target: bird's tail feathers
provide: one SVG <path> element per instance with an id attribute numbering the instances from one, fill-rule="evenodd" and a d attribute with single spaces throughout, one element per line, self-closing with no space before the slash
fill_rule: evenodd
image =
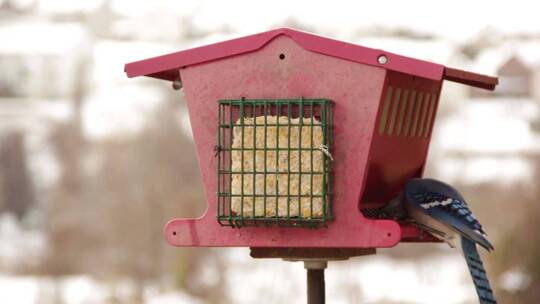
<path id="1" fill-rule="evenodd" d="M 476 291 L 478 295 L 480 304 L 496 304 L 497 302 L 494 294 L 492 290 L 481 259 L 479 255 L 477 250 L 476 245 L 473 241 L 465 237 L 461 237 L 461 244 L 462 250 L 470 272 Z"/>

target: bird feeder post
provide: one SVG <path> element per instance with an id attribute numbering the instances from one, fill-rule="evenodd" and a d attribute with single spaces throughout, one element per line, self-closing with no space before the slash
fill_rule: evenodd
<path id="1" fill-rule="evenodd" d="M 325 282 L 324 273 L 327 266 L 327 261 L 323 260 L 316 260 L 312 261 L 304 261 L 304 267 L 307 273 L 307 304 L 325 304 Z"/>
<path id="2" fill-rule="evenodd" d="M 375 253 L 375 248 L 390 248 L 401 242 L 428 242 L 437 240 L 410 224 L 379 218 L 374 211 L 398 193 L 409 178 L 422 176 L 425 165 L 443 81 L 447 80 L 491 90 L 498 84 L 495 78 L 446 67 L 442 65 L 348 43 L 291 29 L 283 28 L 127 64 L 125 70 L 129 77 L 146 76 L 172 82 L 175 89 L 181 89 L 185 95 L 208 208 L 200 218 L 177 218 L 169 221 L 164 228 L 165 239 L 174 246 L 191 247 L 251 247 L 251 257 L 261 258 L 271 257 L 307 261 L 309 299 L 324 301 L 324 269 L 315 269 L 310 266 L 313 259 L 321 262 Z"/>

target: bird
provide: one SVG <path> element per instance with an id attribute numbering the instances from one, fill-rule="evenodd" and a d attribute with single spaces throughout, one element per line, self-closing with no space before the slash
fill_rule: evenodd
<path id="1" fill-rule="evenodd" d="M 479 304 L 497 304 L 496 299 L 477 249 L 477 244 L 490 252 L 494 249 L 480 223 L 471 211 L 462 195 L 453 187 L 441 181 L 428 178 L 412 178 L 406 182 L 403 190 L 393 199 L 377 210 L 379 218 L 391 218 L 396 220 L 409 222 L 415 225 L 448 244 L 452 248 L 460 247 L 467 265 L 479 299 Z"/>

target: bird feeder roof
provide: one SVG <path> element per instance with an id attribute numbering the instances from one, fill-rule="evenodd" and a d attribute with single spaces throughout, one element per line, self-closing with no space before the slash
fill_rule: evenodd
<path id="1" fill-rule="evenodd" d="M 395 54 L 382 50 L 370 48 L 287 28 L 281 28 L 265 32 L 181 51 L 126 64 L 125 71 L 128 77 L 146 76 L 165 80 L 173 81 L 179 77 L 178 69 L 185 67 L 252 52 L 259 50 L 276 37 L 283 35 L 290 37 L 300 46 L 309 51 L 363 64 L 381 67 L 385 69 L 438 81 L 447 80 L 485 89 L 493 90 L 498 83 L 497 78 L 452 68 L 439 64 Z M 385 60 L 378 60 L 382 56 L 386 56 Z"/>

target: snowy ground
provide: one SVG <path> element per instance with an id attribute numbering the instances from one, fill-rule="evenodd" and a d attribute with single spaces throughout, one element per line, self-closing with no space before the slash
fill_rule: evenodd
<path id="1" fill-rule="evenodd" d="M 435 255 L 413 260 L 392 258 L 382 255 L 377 255 L 355 258 L 348 261 L 330 262 L 326 271 L 327 303 L 416 303 L 474 303 L 475 293 L 467 273 L 466 265 L 457 251 L 449 249 L 442 255 Z M 219 251 L 227 265 L 226 284 L 225 290 L 229 291 L 230 302 L 239 304 L 264 303 L 305 303 L 306 286 L 304 265 L 299 262 L 287 262 L 277 259 L 253 259 L 249 257 L 249 249 L 223 249 Z M 85 275 L 63 277 L 60 281 L 44 276 L 20 276 L 0 273 L 0 303 L 34 304 L 39 303 L 93 304 L 110 302 L 111 296 L 118 299 L 126 299 L 134 287 L 128 283 L 117 284 L 114 288 Z M 9 264 L 17 265 L 20 259 L 31 253 L 37 256 L 45 248 L 44 239 L 40 232 L 22 228 L 12 216 L 3 214 L 0 218 L 0 260 L 4 266 Z M 178 291 L 164 291 L 158 287 L 146 286 L 144 294 L 145 303 L 155 304 L 186 303 L 201 304 L 205 302 Z M 204 280 L 210 283 L 218 277 L 217 266 L 208 260 L 202 275 Z M 509 282 L 516 286 L 514 277 L 509 277 Z"/>
<path id="2" fill-rule="evenodd" d="M 81 304 L 94 304 L 111 303 L 111 294 L 109 289 L 102 284 L 86 276 L 72 276 L 56 281 L 49 277 L 27 276 L 16 276 L 0 275 L 1 303 L 28 304 L 34 304 L 41 303 L 45 304 L 52 303 Z M 179 291 L 173 292 L 157 292 L 158 289 L 148 288 L 144 295 L 144 301 L 148 304 L 173 304 L 181 303 L 192 304 L 201 304 L 204 302 L 191 296 Z M 130 285 L 124 284 L 113 293 L 114 298 L 119 299 L 125 298 L 128 293 Z"/>
<path id="3" fill-rule="evenodd" d="M 458 253 L 449 250 L 448 254 L 430 257 L 417 262 L 406 260 L 399 260 L 379 255 L 355 258 L 348 261 L 330 262 L 326 272 L 327 303 L 431 303 L 474 303 L 475 293 L 466 272 L 466 265 Z M 247 249 L 234 249 L 228 251 L 228 257 L 234 267 L 230 268 L 228 275 L 228 290 L 239 291 L 231 293 L 231 303 L 305 303 L 306 285 L 305 286 L 306 274 L 301 262 L 285 262 L 277 259 L 263 260 L 252 260 Z"/>
<path id="4" fill-rule="evenodd" d="M 380 256 L 364 257 L 342 262 L 331 262 L 326 272 L 327 303 L 400 303 L 465 303 L 474 302 L 475 293 L 465 271 L 465 265 L 458 254 L 450 254 L 441 256 L 434 256 L 420 263 L 403 260 L 397 260 Z M 305 271 L 302 263 L 285 262 L 280 260 L 254 260 L 249 258 L 247 249 L 233 249 L 226 253 L 231 264 L 227 276 L 227 290 L 231 291 L 230 298 L 231 303 L 302 303 L 306 301 Z M 59 299 L 68 304 L 87 304 L 108 302 L 110 294 L 106 286 L 86 276 L 74 276 L 55 281 L 50 278 L 33 276 L 16 276 L 0 275 L 0 289 L 2 293 L 2 303 L 32 304 L 37 303 L 55 303 L 55 299 Z M 204 302 L 181 292 L 160 292 L 156 289 L 148 288 L 145 293 L 145 302 L 151 304 L 188 303 L 199 304 Z M 122 288 L 118 288 L 115 297 L 122 298 Z"/>

